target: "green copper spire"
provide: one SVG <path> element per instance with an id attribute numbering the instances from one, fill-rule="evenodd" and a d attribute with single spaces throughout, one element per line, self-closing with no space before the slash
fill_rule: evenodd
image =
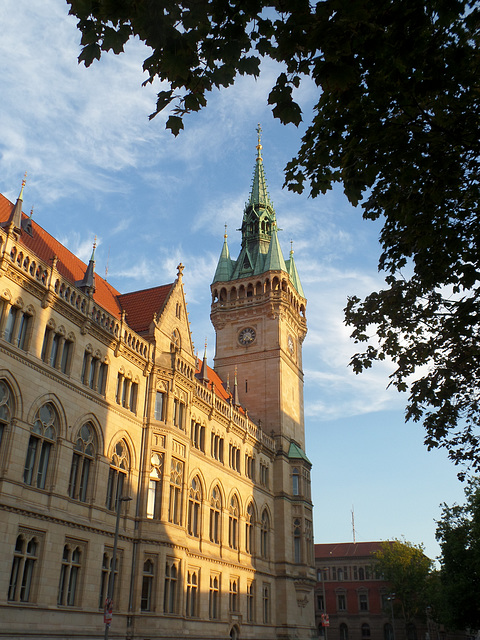
<path id="1" fill-rule="evenodd" d="M 214 277 L 213 282 L 222 282 L 229 281 L 232 275 L 234 263 L 230 257 L 229 249 L 227 242 L 227 225 L 225 224 L 224 242 Z"/>
<path id="2" fill-rule="evenodd" d="M 300 280 L 294 259 L 293 254 L 294 254 L 293 247 L 293 241 L 290 252 L 290 258 L 286 262 L 286 266 L 290 279 L 292 283 L 299 295 L 305 298 L 305 295 Z"/>
<path id="3" fill-rule="evenodd" d="M 280 245 L 278 240 L 276 224 L 274 222 L 273 226 L 272 235 L 268 253 L 265 260 L 263 271 L 287 271 Z"/>

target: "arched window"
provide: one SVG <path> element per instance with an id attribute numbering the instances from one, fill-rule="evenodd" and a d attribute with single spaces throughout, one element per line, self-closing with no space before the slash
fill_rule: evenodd
<path id="1" fill-rule="evenodd" d="M 77 546 L 72 547 L 68 544 L 64 546 L 61 569 L 57 602 L 58 605 L 73 606 L 76 604 L 76 598 L 79 574 L 81 566 L 81 549 Z"/>
<path id="2" fill-rule="evenodd" d="M 348 627 L 345 623 L 341 623 L 339 628 L 340 634 L 340 640 L 348 640 Z"/>
<path id="3" fill-rule="evenodd" d="M 10 578 L 8 597 L 8 601 L 26 602 L 30 601 L 32 582 L 38 556 L 39 545 L 36 537 L 20 534 L 17 538 L 15 548 Z"/>
<path id="4" fill-rule="evenodd" d="M 254 550 L 254 537 L 253 533 L 254 519 L 254 510 L 253 503 L 249 503 L 246 513 L 245 538 L 246 552 L 252 554 L 253 554 Z"/>
<path id="5" fill-rule="evenodd" d="M 71 467 L 68 494 L 72 498 L 85 502 L 87 497 L 87 492 L 90 470 L 94 460 L 97 446 L 96 443 L 96 435 L 92 424 L 89 421 L 80 428 L 74 448 Z"/>
<path id="6" fill-rule="evenodd" d="M 238 498 L 234 495 L 231 499 L 230 503 L 229 514 L 229 546 L 234 549 L 238 549 L 238 529 L 239 509 Z"/>
<path id="7" fill-rule="evenodd" d="M 260 547 L 261 557 L 268 560 L 270 551 L 269 548 L 269 539 L 270 521 L 267 510 L 265 509 L 262 514 L 261 523 L 261 543 Z"/>
<path id="8" fill-rule="evenodd" d="M 11 421 L 14 410 L 13 396 L 8 385 L 2 380 L 0 380 L 0 446 L 2 441 L 4 432 L 7 426 Z"/>
<path id="9" fill-rule="evenodd" d="M 384 640 L 393 640 L 393 628 L 391 623 L 386 623 L 384 626 Z"/>
<path id="10" fill-rule="evenodd" d="M 25 484 L 45 489 L 47 475 L 51 452 L 59 425 L 59 419 L 55 408 L 52 403 L 46 403 L 37 412 L 35 416 L 27 451 L 24 473 L 23 477 Z"/>
<path id="11" fill-rule="evenodd" d="M 141 611 L 151 611 L 152 609 L 153 598 L 154 570 L 154 565 L 151 559 L 147 559 L 144 563 L 143 568 L 142 582 L 141 603 Z"/>
<path id="12" fill-rule="evenodd" d="M 221 494 L 219 488 L 215 487 L 212 492 L 212 496 L 210 506 L 210 540 L 215 543 L 220 543 L 221 519 L 221 510 L 222 506 L 221 501 Z"/>
<path id="13" fill-rule="evenodd" d="M 202 496 L 201 485 L 198 477 L 193 477 L 189 491 L 188 514 L 188 533 L 195 537 L 200 537 L 201 506 Z"/>
<path id="14" fill-rule="evenodd" d="M 171 461 L 170 482 L 169 509 L 169 522 L 179 525 L 182 525 L 182 501 L 183 475 L 184 463 L 172 457 Z"/>
<path id="15" fill-rule="evenodd" d="M 363 623 L 361 627 L 361 637 L 365 639 L 371 638 L 370 637 L 370 627 L 368 623 Z"/>
<path id="16" fill-rule="evenodd" d="M 114 453 L 111 459 L 107 487 L 106 505 L 108 509 L 117 510 L 117 501 L 122 497 L 128 476 L 129 465 L 129 454 L 127 446 L 124 440 L 120 440 L 115 446 Z"/>

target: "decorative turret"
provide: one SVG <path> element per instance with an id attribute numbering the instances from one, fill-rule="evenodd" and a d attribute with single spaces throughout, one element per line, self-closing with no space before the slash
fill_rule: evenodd
<path id="1" fill-rule="evenodd" d="M 293 241 L 290 252 L 290 257 L 288 261 L 286 261 L 286 267 L 291 281 L 293 285 L 297 291 L 299 295 L 305 298 L 305 296 L 300 280 L 294 259 L 293 254 L 294 254 L 293 247 Z"/>
<path id="2" fill-rule="evenodd" d="M 204 356 L 202 364 L 199 375 L 199 380 L 205 383 L 205 384 L 209 382 L 207 364 L 207 340 L 205 340 L 205 347 Z"/>
<path id="3" fill-rule="evenodd" d="M 213 282 L 221 282 L 230 280 L 232 275 L 234 263 L 231 259 L 227 242 L 227 225 L 225 224 L 224 242 L 219 260 L 217 266 L 214 277 Z"/>
<path id="4" fill-rule="evenodd" d="M 96 236 L 95 238 L 91 257 L 86 269 L 84 276 L 82 280 L 76 283 L 79 289 L 81 289 L 85 293 L 92 296 L 95 291 L 95 258 L 96 240 Z"/>
<path id="5" fill-rule="evenodd" d="M 21 189 L 18 197 L 8 221 L 7 226 L 13 223 L 13 227 L 15 231 L 20 232 L 22 229 L 22 215 L 23 197 L 23 193 L 26 182 L 27 173 L 25 171 L 24 177 L 22 181 Z"/>

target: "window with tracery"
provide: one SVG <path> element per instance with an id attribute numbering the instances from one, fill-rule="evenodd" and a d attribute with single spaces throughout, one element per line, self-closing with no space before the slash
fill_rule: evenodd
<path id="1" fill-rule="evenodd" d="M 200 537 L 201 513 L 202 494 L 201 485 L 198 477 L 194 477 L 192 480 L 189 491 L 188 502 L 188 519 L 187 528 L 189 535 L 196 537 Z"/>
<path id="2" fill-rule="evenodd" d="M 45 488 L 50 459 L 59 426 L 59 422 L 58 415 L 54 406 L 52 403 L 46 403 L 36 413 L 31 431 L 27 452 L 23 477 L 24 483 L 41 489 Z"/>
<path id="3" fill-rule="evenodd" d="M 80 428 L 73 452 L 68 491 L 69 497 L 85 502 L 87 498 L 87 492 L 90 473 L 95 458 L 96 448 L 96 435 L 92 424 L 89 421 Z"/>
<path id="4" fill-rule="evenodd" d="M 234 549 L 238 549 L 238 532 L 239 510 L 239 506 L 237 496 L 233 495 L 230 502 L 229 513 L 229 546 Z"/>
<path id="5" fill-rule="evenodd" d="M 129 454 L 127 446 L 124 440 L 120 440 L 115 446 L 114 452 L 111 460 L 107 486 L 106 507 L 111 510 L 116 510 L 118 501 L 124 494 L 124 488 L 127 482 L 128 476 L 128 471 L 130 466 L 129 461 Z"/>
<path id="6" fill-rule="evenodd" d="M 221 494 L 219 488 L 215 487 L 212 492 L 212 495 L 210 505 L 210 540 L 215 543 L 220 544 L 221 522 L 221 511 L 222 507 L 221 498 Z"/>
<path id="7" fill-rule="evenodd" d="M 253 554 L 254 550 L 254 508 L 253 503 L 249 503 L 246 513 L 245 536 L 246 552 L 252 554 Z"/>
<path id="8" fill-rule="evenodd" d="M 170 483 L 169 510 L 169 522 L 174 524 L 181 525 L 182 521 L 182 498 L 183 476 L 183 471 L 184 465 L 182 461 L 172 458 L 171 460 Z"/>
<path id="9" fill-rule="evenodd" d="M 58 593 L 57 604 L 65 606 L 73 606 L 77 604 L 76 600 L 78 592 L 82 552 L 80 546 L 66 544 L 64 547 L 61 568 Z"/>
<path id="10" fill-rule="evenodd" d="M 31 601 L 33 579 L 37 564 L 39 551 L 39 542 L 36 536 L 32 534 L 22 533 L 17 537 L 11 571 L 8 594 L 8 600 L 18 602 L 27 602 Z"/>

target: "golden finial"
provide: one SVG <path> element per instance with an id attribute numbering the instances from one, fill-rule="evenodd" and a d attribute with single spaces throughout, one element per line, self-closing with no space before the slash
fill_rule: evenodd
<path id="1" fill-rule="evenodd" d="M 228 236 L 227 235 L 227 223 L 225 223 L 224 227 L 225 229 L 224 236 L 225 240 Z"/>
<path id="2" fill-rule="evenodd" d="M 290 244 L 291 244 L 290 255 L 292 256 L 294 254 L 293 247 L 293 239 L 291 239 Z"/>
<path id="3" fill-rule="evenodd" d="M 30 220 L 33 216 L 33 214 L 34 206 L 32 205 L 30 213 Z"/>
<path id="4" fill-rule="evenodd" d="M 258 139 L 258 143 L 256 147 L 258 153 L 257 158 L 260 159 L 261 159 L 261 151 L 262 147 L 261 140 L 261 135 L 262 131 L 260 123 L 258 123 L 257 130 L 256 128 Z"/>
<path id="5" fill-rule="evenodd" d="M 22 181 L 20 194 L 19 194 L 18 198 L 19 200 L 23 200 L 23 192 L 26 182 L 27 174 L 26 170 Z"/>

